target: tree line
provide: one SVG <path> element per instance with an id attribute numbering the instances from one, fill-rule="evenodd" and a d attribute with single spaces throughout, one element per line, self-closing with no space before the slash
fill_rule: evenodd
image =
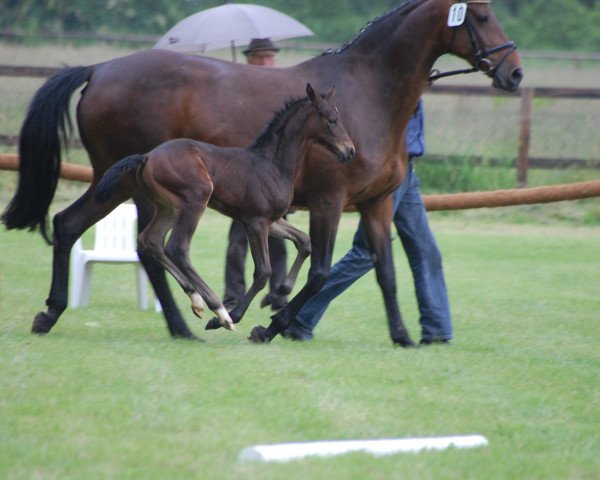
<path id="1" fill-rule="evenodd" d="M 81 32 L 161 35 L 177 22 L 191 14 L 227 2 L 215 0 L 1 0 L 0 28 L 27 34 L 34 38 L 37 32 Z M 596 0 L 499 0 L 493 3 L 494 10 L 508 35 L 518 43 L 521 48 L 540 50 L 547 49 L 600 51 L 600 9 Z M 339 0 L 333 1 L 311 0 L 253 0 L 245 3 L 257 3 L 280 10 L 297 19 L 311 28 L 319 41 L 341 43 L 350 39 L 369 21 L 398 5 L 400 0 Z"/>

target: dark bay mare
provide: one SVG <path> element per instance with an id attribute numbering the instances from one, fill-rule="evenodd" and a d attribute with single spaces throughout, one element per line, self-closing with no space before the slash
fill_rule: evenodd
<path id="1" fill-rule="evenodd" d="M 129 56 L 86 67 L 65 68 L 46 82 L 34 96 L 21 130 L 20 145 L 20 170 L 18 190 L 2 217 L 7 228 L 40 229 L 47 240 L 51 240 L 46 219 L 59 174 L 61 144 L 69 125 L 68 108 L 71 95 L 86 83 L 76 111 L 80 135 L 94 169 L 94 180 L 82 197 L 54 217 L 52 242 L 54 250 L 52 283 L 45 312 L 37 313 L 31 330 L 35 333 L 48 333 L 67 306 L 69 256 L 72 245 L 81 234 L 125 199 L 115 195 L 104 205 L 93 200 L 98 180 L 111 165 L 131 154 L 145 152 L 170 139 L 187 137 L 223 146 L 246 146 L 256 137 L 275 109 L 291 96 L 300 96 L 309 81 L 318 92 L 336 84 L 336 100 L 345 126 L 356 147 L 356 157 L 345 166 L 332 154 L 318 145 L 310 149 L 295 182 L 293 205 L 310 210 L 311 264 L 306 284 L 284 309 L 274 315 L 268 328 L 256 327 L 253 332 L 254 341 L 269 341 L 285 328 L 309 298 L 318 292 L 328 277 L 338 224 L 343 210 L 353 204 L 360 213 L 375 261 L 376 278 L 382 290 L 392 342 L 406 347 L 413 344 L 403 324 L 397 302 L 395 276 L 390 239 L 392 212 L 391 194 L 404 178 L 408 162 L 405 141 L 405 127 L 420 97 L 430 82 L 430 72 L 437 58 L 451 52 L 491 77 L 494 86 L 507 91 L 516 91 L 523 74 L 514 43 L 507 40 L 491 9 L 490 0 L 466 0 L 463 21 L 449 26 L 449 17 L 461 7 L 453 0 L 408 0 L 374 21 L 344 47 L 286 69 L 268 69 L 156 50 L 139 52 Z M 170 334 L 180 337 L 194 337 L 177 308 L 168 287 L 164 268 L 141 248 L 138 253 L 163 308 Z M 140 194 L 135 195 L 141 229 L 145 228 L 153 215 L 153 205 Z"/>
<path id="2" fill-rule="evenodd" d="M 309 83 L 306 88 L 307 97 L 287 102 L 285 108 L 276 114 L 266 129 L 247 149 L 236 147 L 221 147 L 189 139 L 176 139 L 165 142 L 145 155 L 137 154 L 124 158 L 109 169 L 98 183 L 95 199 L 103 204 L 113 195 L 131 195 L 133 191 L 120 192 L 122 176 L 133 171 L 139 189 L 151 200 L 157 210 L 154 217 L 138 236 L 139 248 L 149 253 L 174 276 L 191 301 L 194 314 L 200 318 L 205 304 L 218 316 L 208 323 L 213 328 L 223 327 L 233 330 L 258 292 L 266 285 L 270 275 L 268 235 L 283 236 L 294 240 L 298 248 L 298 255 L 284 284 L 291 290 L 302 263 L 310 253 L 310 241 L 307 235 L 286 222 L 283 218 L 292 203 L 294 182 L 309 148 L 317 143 L 345 163 L 353 157 L 355 148 L 341 122 L 337 108 L 332 101 L 333 89 L 322 96 L 316 95 Z M 254 280 L 246 295 L 231 312 L 227 312 L 219 296 L 214 293 L 193 267 L 189 255 L 190 244 L 199 221 L 208 206 L 241 222 L 245 229 L 255 265 Z M 170 230 L 171 234 L 165 245 L 165 237 Z M 275 229 L 269 230 L 274 221 Z"/>

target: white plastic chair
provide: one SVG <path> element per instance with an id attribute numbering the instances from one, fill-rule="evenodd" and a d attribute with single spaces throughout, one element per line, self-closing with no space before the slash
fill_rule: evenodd
<path id="1" fill-rule="evenodd" d="M 89 300 L 92 271 L 93 263 L 120 264 L 127 263 L 135 265 L 137 281 L 137 294 L 138 306 L 145 311 L 148 307 L 148 286 L 149 280 L 136 252 L 136 231 L 137 211 L 134 204 L 121 204 L 112 212 L 96 224 L 94 250 L 83 250 L 81 238 L 74 244 L 71 254 L 71 271 L 70 306 L 74 308 L 88 306 Z M 161 311 L 160 303 L 156 299 L 154 308 L 157 312 Z"/>

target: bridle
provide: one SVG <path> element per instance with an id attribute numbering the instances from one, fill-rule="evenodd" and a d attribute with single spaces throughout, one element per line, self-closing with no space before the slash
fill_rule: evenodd
<path id="1" fill-rule="evenodd" d="M 517 47 L 516 43 L 512 41 L 508 41 L 502 44 L 487 50 L 467 14 L 464 21 L 464 24 L 469 34 L 472 49 L 476 59 L 475 66 L 470 68 L 450 71 L 442 73 L 438 70 L 433 70 L 429 77 L 430 83 L 440 78 L 462 74 L 466 74 L 481 71 L 490 77 L 493 77 L 497 71 L 507 58 Z M 493 54 L 504 50 L 507 50 L 498 63 L 496 64 L 488 57 Z M 451 53 L 458 27 L 453 27 L 453 33 L 451 42 L 448 53 Z M 491 0 L 471 0 L 464 2 L 468 4 L 479 3 L 491 4 Z"/>

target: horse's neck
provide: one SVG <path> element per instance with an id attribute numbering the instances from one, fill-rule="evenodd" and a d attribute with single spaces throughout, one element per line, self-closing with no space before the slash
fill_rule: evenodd
<path id="1" fill-rule="evenodd" d="M 377 88 L 384 101 L 386 109 L 392 117 L 390 121 L 394 120 L 398 112 L 407 112 L 411 113 L 428 84 L 428 77 L 435 62 L 446 50 L 443 27 L 446 23 L 442 15 L 447 15 L 444 0 L 412 0 L 388 15 L 387 17 L 375 22 L 356 38 L 341 55 L 347 56 L 349 62 L 365 63 L 367 73 L 373 80 L 372 88 Z M 396 125 L 390 124 L 390 128 L 397 129 Z"/>
<path id="2" fill-rule="evenodd" d="M 300 107 L 298 111 L 291 113 L 289 118 L 286 119 L 284 124 L 279 133 L 275 135 L 272 141 L 263 151 L 266 157 L 271 159 L 272 167 L 276 172 L 279 178 L 286 180 L 293 181 L 296 173 L 298 172 L 301 159 L 305 157 L 309 146 L 310 135 L 305 127 L 306 119 L 308 115 L 308 109 L 313 107 L 306 105 Z"/>

